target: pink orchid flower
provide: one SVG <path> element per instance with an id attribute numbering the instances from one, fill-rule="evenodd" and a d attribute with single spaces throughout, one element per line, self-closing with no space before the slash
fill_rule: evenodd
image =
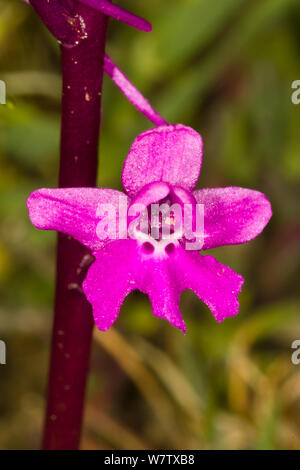
<path id="1" fill-rule="evenodd" d="M 211 256 L 203 256 L 195 250 L 186 249 L 184 237 L 158 241 L 137 229 L 130 238 L 101 238 L 97 229 L 104 215 L 99 213 L 99 204 L 109 204 L 115 208 L 115 213 L 120 219 L 119 204 L 120 198 L 125 198 L 129 213 L 134 204 L 140 203 L 147 207 L 162 201 L 176 202 L 182 205 L 188 203 L 193 205 L 200 204 L 204 206 L 204 233 L 202 250 L 227 245 L 244 243 L 256 237 L 265 227 L 272 215 L 271 205 L 265 195 L 257 191 L 236 187 L 193 190 L 198 179 L 202 161 L 202 140 L 200 135 L 189 127 L 178 124 L 160 126 L 140 134 L 134 141 L 124 165 L 122 179 L 126 194 L 112 189 L 90 188 L 43 189 L 32 192 L 27 201 L 30 220 L 38 229 L 55 230 L 68 234 L 91 250 L 95 260 L 89 269 L 82 286 L 84 293 L 91 304 L 96 325 L 100 330 L 105 331 L 115 322 L 124 299 L 131 292 L 137 289 L 149 296 L 154 316 L 167 320 L 174 326 L 186 333 L 186 327 L 180 312 L 180 294 L 190 288 L 211 310 L 217 321 L 221 322 L 226 318 L 237 314 L 239 309 L 238 296 L 244 281 L 243 277 Z"/>

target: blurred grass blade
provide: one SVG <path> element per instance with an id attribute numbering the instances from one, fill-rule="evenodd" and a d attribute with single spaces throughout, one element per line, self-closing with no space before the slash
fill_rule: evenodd
<path id="1" fill-rule="evenodd" d="M 192 54 L 201 52 L 216 35 L 221 31 L 228 21 L 233 15 L 247 0 L 228 0 L 224 1 L 216 0 L 186 0 L 181 2 L 177 2 L 170 4 L 163 15 L 159 14 L 155 23 L 155 29 L 154 42 L 156 42 L 156 53 L 159 58 L 164 72 L 168 71 L 170 67 L 180 67 L 182 63 L 186 63 Z M 147 37 L 148 41 L 153 40 Z"/>
<path id="2" fill-rule="evenodd" d="M 155 372 L 177 403 L 187 414 L 191 418 L 199 423 L 200 423 L 200 409 L 204 406 L 193 387 L 183 374 L 172 361 L 168 355 L 148 342 L 140 338 L 136 338 L 135 343 L 138 351 L 141 353 L 144 360 Z"/>
<path id="3" fill-rule="evenodd" d="M 124 371 L 132 380 L 154 412 L 161 426 L 177 441 L 178 433 L 174 421 L 174 412 L 171 403 L 160 384 L 152 373 L 146 367 L 141 357 L 135 350 L 116 329 L 112 328 L 104 333 L 94 329 L 94 338 L 98 344 L 102 346 L 117 362 Z"/>
<path id="4" fill-rule="evenodd" d="M 96 406 L 88 405 L 85 412 L 85 419 L 87 427 L 91 429 L 95 433 L 101 436 L 108 444 L 110 448 L 112 444 L 114 448 L 128 450 L 128 449 L 139 450 L 150 449 L 149 445 L 132 431 L 118 422 L 106 413 L 99 410 Z"/>
<path id="5" fill-rule="evenodd" d="M 245 11 L 233 28 L 212 51 L 208 56 L 201 61 L 200 65 L 194 65 L 186 71 L 176 80 L 167 89 L 157 100 L 156 105 L 162 115 L 168 120 L 175 122 L 179 120 L 183 120 L 183 116 L 190 112 L 198 101 L 208 90 L 212 88 L 226 68 L 238 57 L 242 57 L 243 52 L 246 46 L 253 41 L 258 39 L 259 35 L 264 34 L 271 25 L 285 14 L 291 11 L 291 7 L 295 5 L 295 0 L 266 0 L 262 2 L 254 2 L 251 8 Z"/>

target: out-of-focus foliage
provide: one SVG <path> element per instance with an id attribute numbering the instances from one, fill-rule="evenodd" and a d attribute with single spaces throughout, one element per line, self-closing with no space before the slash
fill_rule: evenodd
<path id="1" fill-rule="evenodd" d="M 300 5 L 298 0 L 126 0 L 123 5 L 153 22 L 153 33 L 146 35 L 111 20 L 108 41 L 108 52 L 170 122 L 182 122 L 200 131 L 205 141 L 204 165 L 199 185 L 209 187 L 231 185 L 247 186 L 265 192 L 273 203 L 274 217 L 260 238 L 246 245 L 213 250 L 217 259 L 243 274 L 246 280 L 241 297 L 240 315 L 219 325 L 193 293 L 187 292 L 182 295 L 182 310 L 189 332 L 185 337 L 165 322 L 152 316 L 148 298 L 136 292 L 127 299 L 114 329 L 105 334 L 95 333 L 82 448 L 118 448 L 295 449 L 300 447 L 300 367 L 291 363 L 291 342 L 300 338 L 299 258 L 300 108 L 291 103 L 291 82 L 300 78 Z M 26 196 L 37 187 L 56 186 L 59 145 L 60 75 L 59 48 L 30 8 L 18 0 L 0 0 L 0 78 L 7 83 L 7 105 L 0 105 L 0 338 L 7 342 L 7 366 L 0 366 L 0 448 L 38 448 L 42 423 L 50 337 L 54 273 L 55 234 L 37 231 L 29 224 L 25 204 Z M 100 151 L 99 186 L 121 188 L 120 172 L 131 141 L 141 131 L 151 126 L 146 119 L 135 111 L 107 78 L 104 84 L 103 124 Z"/>

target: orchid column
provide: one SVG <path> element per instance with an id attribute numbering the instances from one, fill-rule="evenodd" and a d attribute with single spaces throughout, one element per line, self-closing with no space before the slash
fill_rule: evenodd
<path id="1" fill-rule="evenodd" d="M 112 16 L 144 31 L 151 31 L 151 26 L 148 22 L 105 0 L 24 0 L 31 4 L 51 32 L 61 43 L 63 85 L 59 187 L 92 187 L 96 185 L 98 157 L 98 145 L 101 115 L 101 100 L 105 47 L 108 17 Z M 47 407 L 43 449 L 77 449 L 79 444 L 85 391 L 88 369 L 93 322 L 90 305 L 82 293 L 81 285 L 88 267 L 93 260 L 89 251 L 71 237 L 59 233 L 57 249 L 57 269 L 54 325 L 53 330 Z M 114 73 L 114 63 L 108 62 L 110 74 Z"/>

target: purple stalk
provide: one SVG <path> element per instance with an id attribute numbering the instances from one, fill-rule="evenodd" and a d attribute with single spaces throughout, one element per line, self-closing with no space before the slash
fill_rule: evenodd
<path id="1" fill-rule="evenodd" d="M 57 272 L 54 325 L 53 331 L 47 407 L 43 445 L 43 449 L 77 449 L 79 444 L 86 384 L 88 370 L 93 323 L 90 305 L 82 293 L 80 287 L 88 266 L 92 260 L 89 251 L 76 241 L 63 234 L 59 234 L 57 250 Z M 92 187 L 96 185 L 98 147 L 103 69 L 106 36 L 108 17 L 78 2 L 77 12 L 84 21 L 85 38 L 79 39 L 79 44 L 74 47 L 61 46 L 62 54 L 63 92 L 62 103 L 61 147 L 59 187 Z"/>

